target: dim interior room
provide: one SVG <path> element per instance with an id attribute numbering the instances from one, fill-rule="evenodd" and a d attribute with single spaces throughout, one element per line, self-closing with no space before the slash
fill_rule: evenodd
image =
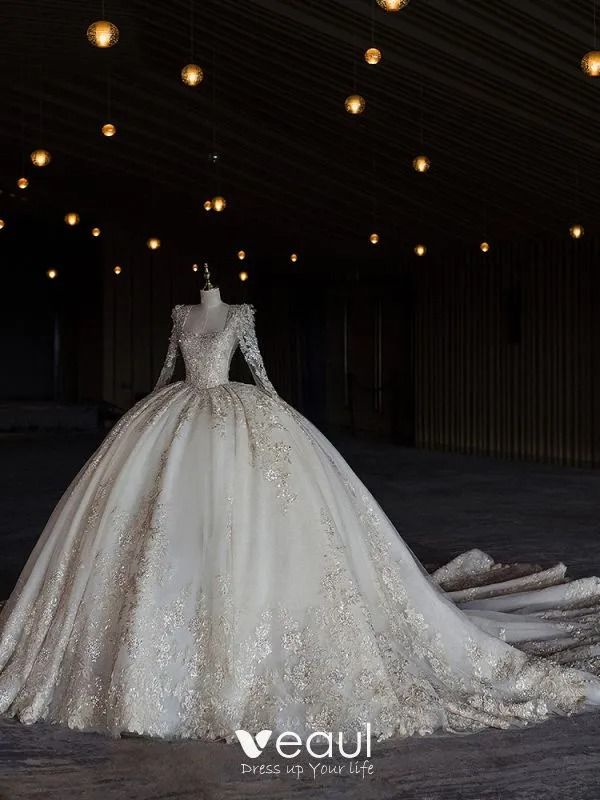
<path id="1" fill-rule="evenodd" d="M 218 287 L 225 303 L 256 308 L 256 334 L 268 376 L 280 398 L 331 440 L 430 574 L 465 551 L 482 550 L 496 562 L 538 574 L 562 562 L 576 579 L 600 574 L 600 183 L 599 154 L 600 62 L 597 0 L 289 0 L 38 0 L 33 4 L 4 0 L 0 13 L 2 33 L 0 83 L 0 351 L 4 374 L 0 387 L 0 603 L 8 599 L 48 519 L 72 479 L 130 411 L 156 390 L 170 342 L 173 307 L 189 308 Z M 600 781 L 599 715 L 569 715 L 530 727 L 465 736 L 392 737 L 373 746 L 374 775 L 362 780 L 304 773 L 303 778 L 241 774 L 239 747 L 190 737 L 175 741 L 74 731 L 45 719 L 26 726 L 9 715 L 0 716 L 0 798 L 236 798 L 345 797 L 436 800 L 504 798 L 597 800 Z M 230 380 L 251 384 L 257 369 L 242 347 L 231 356 Z M 183 359 L 179 357 L 171 380 L 186 382 Z"/>

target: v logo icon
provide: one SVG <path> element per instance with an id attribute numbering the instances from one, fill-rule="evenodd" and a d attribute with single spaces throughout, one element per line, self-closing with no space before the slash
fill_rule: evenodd
<path id="1" fill-rule="evenodd" d="M 244 730 L 236 730 L 235 732 L 246 756 L 254 759 L 261 755 L 261 754 L 268 742 L 272 733 L 272 730 L 262 730 L 254 738 L 251 734 Z"/>

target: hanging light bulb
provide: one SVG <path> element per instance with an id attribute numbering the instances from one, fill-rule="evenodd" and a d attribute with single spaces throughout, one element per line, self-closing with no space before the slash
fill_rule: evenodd
<path id="1" fill-rule="evenodd" d="M 101 229 L 98 227 L 94 227 L 91 229 L 91 233 L 92 237 L 96 238 L 100 237 L 101 233 Z"/>
<path id="2" fill-rule="evenodd" d="M 242 271 L 239 273 L 239 277 L 240 281 L 244 282 L 248 280 L 249 276 L 248 272 L 244 271 Z"/>
<path id="3" fill-rule="evenodd" d="M 117 43 L 119 39 L 119 30 L 115 24 L 105 20 L 100 20 L 91 24 L 87 30 L 87 40 L 94 46 L 103 49 L 111 47 Z"/>
<path id="4" fill-rule="evenodd" d="M 199 268 L 197 263 L 194 263 L 192 266 L 192 271 L 196 273 L 197 271 L 198 273 Z"/>
<path id="5" fill-rule="evenodd" d="M 220 196 L 215 196 L 212 200 L 212 207 L 214 211 L 218 212 L 222 212 L 226 207 L 227 203 L 224 197 L 219 195 Z"/>
<path id="6" fill-rule="evenodd" d="M 380 240 L 379 234 L 375 232 L 374 232 L 370 234 L 369 239 L 370 243 L 374 245 L 378 244 Z"/>
<path id="7" fill-rule="evenodd" d="M 203 207 L 205 211 L 211 211 L 213 206 L 212 201 L 208 199 L 204 202 Z"/>
<path id="8" fill-rule="evenodd" d="M 51 155 L 49 151 L 41 148 L 33 150 L 30 156 L 32 162 L 34 166 L 41 168 L 47 166 L 51 161 Z"/>
<path id="9" fill-rule="evenodd" d="M 424 256 L 426 254 L 427 250 L 426 246 L 423 244 L 417 244 L 414 249 L 415 254 L 420 257 Z"/>
<path id="10" fill-rule="evenodd" d="M 5 225 L 5 220 L 0 218 L 0 230 L 4 229 Z"/>
<path id="11" fill-rule="evenodd" d="M 290 256 L 290 260 L 292 263 L 296 263 L 298 260 L 298 256 L 296 253 L 292 253 Z"/>
<path id="12" fill-rule="evenodd" d="M 585 54 L 581 61 L 581 68 L 585 74 L 591 77 L 596 77 L 600 76 L 600 51 L 596 50 L 592 50 Z"/>
<path id="13" fill-rule="evenodd" d="M 46 272 L 47 277 L 52 280 L 56 278 L 58 274 L 57 270 L 55 269 L 48 269 Z"/>
<path id="14" fill-rule="evenodd" d="M 189 86 L 194 87 L 198 85 L 203 81 L 204 73 L 202 69 L 198 64 L 190 63 L 183 67 L 181 71 L 181 79 L 183 83 Z"/>
<path id="15" fill-rule="evenodd" d="M 410 0 L 377 0 L 379 6 L 383 8 L 386 12 L 396 12 L 401 10 L 409 4 Z"/>
<path id="16" fill-rule="evenodd" d="M 345 108 L 348 113 L 354 115 L 359 115 L 363 113 L 366 106 L 366 102 L 364 98 L 360 95 L 356 94 L 352 94 L 346 98 L 345 103 Z"/>
<path id="17" fill-rule="evenodd" d="M 102 126 L 101 131 L 104 136 L 109 138 L 114 136 L 117 132 L 116 126 L 112 123 L 107 123 Z"/>
<path id="18" fill-rule="evenodd" d="M 427 172 L 430 168 L 431 162 L 428 156 L 424 155 L 419 155 L 414 158 L 413 162 L 413 167 L 417 172 L 422 173 Z"/>
<path id="19" fill-rule="evenodd" d="M 570 227 L 569 232 L 571 237 L 576 240 L 582 238 L 585 232 L 584 227 L 580 224 L 575 224 Z"/>
<path id="20" fill-rule="evenodd" d="M 73 227 L 79 224 L 80 220 L 79 214 L 75 212 L 68 212 L 64 218 L 65 223 L 70 226 Z"/>
<path id="21" fill-rule="evenodd" d="M 22 190 L 23 190 L 27 189 L 29 185 L 29 181 L 26 177 L 22 177 L 17 180 L 17 187 Z"/>
<path id="22" fill-rule="evenodd" d="M 487 241 L 483 241 L 480 245 L 480 249 L 483 254 L 488 253 L 490 249 L 490 245 Z"/>
<path id="23" fill-rule="evenodd" d="M 365 51 L 364 56 L 366 62 L 371 65 L 378 65 L 382 58 L 382 53 L 378 48 L 374 47 L 370 47 Z"/>
<path id="24" fill-rule="evenodd" d="M 117 265 L 116 265 L 113 270 L 114 274 L 118 276 L 119 275 L 121 274 L 122 270 L 121 266 Z"/>
<path id="25" fill-rule="evenodd" d="M 244 250 L 239 250 L 237 254 L 237 256 L 239 260 L 243 260 L 246 258 L 246 254 Z"/>
<path id="26" fill-rule="evenodd" d="M 159 249 L 161 245 L 161 242 L 159 238 L 154 237 L 150 237 L 147 241 L 147 246 L 150 250 L 155 251 Z"/>

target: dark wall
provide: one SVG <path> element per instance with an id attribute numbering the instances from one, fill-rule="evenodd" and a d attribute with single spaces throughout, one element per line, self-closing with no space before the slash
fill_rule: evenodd
<path id="1" fill-rule="evenodd" d="M 349 283 L 330 294 L 329 314 L 328 419 L 332 425 L 342 424 L 418 447 L 587 466 L 600 464 L 600 279 L 597 241 L 573 242 L 498 247 L 489 254 L 418 258 L 401 274 Z"/>
<path id="2" fill-rule="evenodd" d="M 593 242 L 567 242 L 504 248 L 493 256 L 429 265 L 417 274 L 417 306 L 415 336 L 416 392 L 416 441 L 423 447 L 588 466 L 600 464 L 600 408 L 598 404 L 600 353 L 598 246 Z"/>
<path id="3" fill-rule="evenodd" d="M 0 383 L 0 401 L 48 401 L 71 402 L 97 401 L 101 394 L 102 365 L 101 358 L 103 328 L 102 315 L 101 244 L 92 239 L 87 229 L 67 229 L 66 225 L 50 224 L 34 215 L 1 212 L 7 224 L 0 232 L 0 264 L 2 279 L 0 286 L 0 356 L 3 374 Z M 58 277 L 50 281 L 45 272 L 51 268 L 57 269 Z"/>
<path id="4" fill-rule="evenodd" d="M 600 328 L 597 312 L 600 283 L 596 242 L 567 242 L 500 247 L 488 254 L 435 256 L 358 272 L 353 268 L 326 271 L 316 260 L 303 271 L 253 269 L 251 281 L 241 284 L 236 277 L 241 265 L 233 258 L 216 266 L 223 295 L 228 302 L 252 302 L 258 307 L 257 326 L 265 363 L 282 396 L 324 429 L 346 428 L 390 439 L 403 445 L 581 465 L 600 464 Z M 175 303 L 197 302 L 201 276 L 191 271 L 193 255 L 163 247 L 158 253 L 128 251 L 123 243 L 124 273 L 116 279 L 110 270 L 116 255 L 110 257 L 105 268 L 104 398 L 124 408 L 150 390 L 162 366 L 170 328 L 170 310 Z"/>

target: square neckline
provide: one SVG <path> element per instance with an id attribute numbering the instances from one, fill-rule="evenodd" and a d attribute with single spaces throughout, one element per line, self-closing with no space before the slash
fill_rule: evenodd
<path id="1" fill-rule="evenodd" d="M 223 334 L 227 331 L 230 322 L 233 315 L 233 310 L 239 306 L 227 303 L 228 307 L 224 324 L 221 330 L 213 331 L 186 332 L 184 329 L 186 323 L 190 312 L 194 308 L 199 306 L 202 304 L 189 304 L 182 307 L 186 310 L 179 328 L 179 338 L 190 337 L 197 338 L 215 336 Z"/>

